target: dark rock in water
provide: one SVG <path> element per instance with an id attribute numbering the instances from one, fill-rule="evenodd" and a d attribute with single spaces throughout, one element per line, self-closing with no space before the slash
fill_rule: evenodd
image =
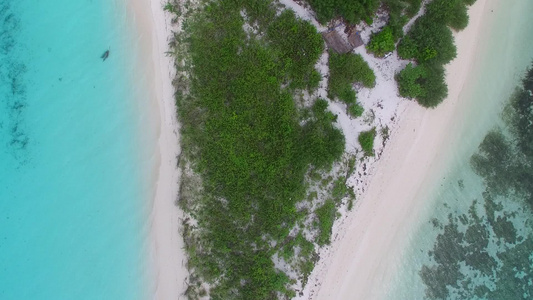
<path id="1" fill-rule="evenodd" d="M 102 55 L 101 57 L 104 62 L 109 56 L 110 51 L 108 50 L 106 50 Z"/>

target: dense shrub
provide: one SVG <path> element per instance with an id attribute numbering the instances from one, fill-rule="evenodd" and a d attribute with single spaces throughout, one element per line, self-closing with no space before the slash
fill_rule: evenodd
<path id="1" fill-rule="evenodd" d="M 321 74 L 317 71 L 316 70 L 312 70 L 310 74 L 309 74 L 307 86 L 308 89 L 313 90 L 317 89 L 322 78 Z"/>
<path id="2" fill-rule="evenodd" d="M 415 59 L 419 62 L 433 60 L 441 64 L 445 64 L 452 60 L 456 54 L 456 50 L 453 41 L 452 33 L 448 27 L 449 26 L 457 30 L 464 29 L 468 23 L 467 6 L 475 1 L 457 0 L 434 0 L 429 3 L 426 8 L 426 13 L 416 21 L 406 38 L 402 40 L 399 46 L 399 55 L 406 59 Z"/>
<path id="3" fill-rule="evenodd" d="M 335 208 L 335 204 L 333 200 L 327 200 L 321 207 L 317 208 L 315 212 L 317 216 L 318 220 L 318 224 L 319 234 L 317 238 L 317 244 L 322 246 L 330 243 L 331 236 L 333 224 L 335 220 L 336 209 Z"/>
<path id="4" fill-rule="evenodd" d="M 379 57 L 383 56 L 387 53 L 393 51 L 395 48 L 395 42 L 392 31 L 391 27 L 386 26 L 379 32 L 373 35 L 368 45 L 367 44 L 367 49 L 372 53 Z"/>
<path id="5" fill-rule="evenodd" d="M 320 35 L 318 35 L 316 29 L 309 22 L 295 18 L 293 10 L 284 10 L 280 16 L 274 19 L 268 27 L 267 32 L 268 37 L 272 44 L 279 53 L 278 59 L 283 66 L 282 71 L 286 74 L 286 78 L 291 80 L 292 86 L 296 88 L 304 88 L 309 85 L 312 86 L 318 86 L 317 73 L 314 69 L 314 65 L 324 49 L 324 43 Z"/>
<path id="6" fill-rule="evenodd" d="M 274 268 L 271 241 L 281 242 L 286 239 L 297 218 L 295 203 L 305 197 L 304 176 L 310 166 L 327 167 L 344 152 L 344 136 L 333 124 L 337 117 L 327 110 L 327 102 L 317 99 L 305 123 L 300 118 L 292 96 L 296 90 L 316 85 L 320 77 L 313 68 L 323 47 L 321 37 L 311 25 L 295 18 L 293 12 L 285 12 L 277 17 L 269 1 L 245 0 L 229 0 L 209 3 L 205 10 L 197 11 L 190 24 L 191 94 L 178 100 L 180 119 L 182 123 L 182 140 L 195 155 L 190 154 L 195 169 L 202 177 L 204 194 L 196 199 L 190 213 L 197 218 L 198 234 L 196 243 L 188 245 L 190 267 L 203 279 L 211 283 L 210 296 L 214 299 L 270 299 L 279 293 L 286 293 L 288 277 Z M 249 19 L 255 19 L 261 26 L 260 31 L 266 33 L 260 38 L 249 38 L 243 29 L 243 10 Z"/>
<path id="7" fill-rule="evenodd" d="M 408 4 L 408 5 L 405 10 L 406 10 L 406 12 L 407 16 L 412 17 L 416 15 L 420 9 L 421 8 L 422 0 L 407 0 L 403 2 L 409 3 Z"/>
<path id="8" fill-rule="evenodd" d="M 389 14 L 389 18 L 387 26 L 392 32 L 393 38 L 396 43 L 403 35 L 403 27 L 407 24 L 408 20 L 416 14 L 420 10 L 421 4 L 421 0 L 384 0 L 383 3 L 387 9 Z"/>
<path id="9" fill-rule="evenodd" d="M 420 104 L 427 107 L 433 107 L 439 104 L 446 97 L 448 92 L 445 81 L 444 66 L 456 57 L 457 51 L 452 33 L 449 26 L 457 30 L 465 28 L 468 22 L 467 6 L 472 4 L 474 0 L 434 0 L 427 5 L 425 14 L 416 21 L 411 29 L 398 46 L 398 55 L 405 59 L 414 59 L 419 65 L 414 68 L 409 64 L 409 69 L 402 71 L 397 77 L 401 95 L 417 99 Z"/>
<path id="10" fill-rule="evenodd" d="M 337 54 L 330 50 L 329 57 L 329 62 L 330 74 L 328 82 L 328 91 L 329 97 L 333 99 L 336 97 L 347 103 L 356 103 L 356 98 L 355 93 L 352 88 L 352 85 L 357 82 L 361 83 L 366 87 L 374 87 L 376 78 L 372 70 L 364 60 L 361 55 L 352 53 L 342 54 Z"/>
<path id="11" fill-rule="evenodd" d="M 344 137 L 341 131 L 333 125 L 337 118 L 338 117 L 326 109 L 328 105 L 327 101 L 318 98 L 313 106 L 313 110 L 314 118 L 303 126 L 304 147 L 301 153 L 302 154 L 307 157 L 308 161 L 316 167 L 321 168 L 328 166 L 341 156 L 344 151 Z"/>
<path id="12" fill-rule="evenodd" d="M 366 156 L 372 156 L 374 155 L 374 151 L 373 149 L 374 145 L 374 141 L 376 134 L 376 128 L 372 128 L 371 130 L 362 132 L 359 135 L 358 139 L 361 146 Z"/>
<path id="13" fill-rule="evenodd" d="M 363 112 L 364 114 L 364 109 L 360 104 L 356 103 L 348 105 L 347 111 L 348 109 L 348 114 L 356 118 L 362 116 Z"/>
<path id="14" fill-rule="evenodd" d="M 423 82 L 424 93 L 417 98 L 418 102 L 425 107 L 435 107 L 443 101 L 448 95 L 448 89 L 445 80 L 445 71 L 443 66 L 438 64 L 429 64 L 425 65 L 427 76 Z"/>
<path id="15" fill-rule="evenodd" d="M 427 5 L 427 12 L 426 14 L 430 19 L 440 23 L 442 25 L 447 25 L 457 30 L 462 30 L 467 26 L 468 22 L 467 6 L 472 4 L 476 1 L 454 0 L 434 0 Z"/>
<path id="16" fill-rule="evenodd" d="M 370 23 L 375 11 L 379 6 L 380 0 L 354 0 L 350 1 L 342 0 L 307 0 L 316 13 L 319 22 L 325 24 L 330 20 L 337 17 L 342 17 L 350 23 L 354 24 L 359 23 L 362 19 Z"/>
<path id="17" fill-rule="evenodd" d="M 383 0 L 383 3 L 388 12 L 389 16 L 387 24 L 380 32 L 373 34 L 367 47 L 368 50 L 376 55 L 376 56 L 381 57 L 388 52 L 395 50 L 397 41 L 404 36 L 403 28 L 409 20 L 412 17 L 420 10 L 421 4 L 421 0 Z"/>
<path id="18" fill-rule="evenodd" d="M 437 64 L 427 64 L 414 67 L 410 62 L 396 77 L 398 82 L 400 95 L 409 98 L 416 98 L 420 104 L 426 107 L 434 107 L 441 103 L 447 96 L 448 91 L 445 82 L 445 77 L 444 66 Z"/>
<path id="19" fill-rule="evenodd" d="M 416 98 L 424 95 L 425 91 L 422 85 L 424 80 L 427 76 L 427 72 L 423 66 L 413 66 L 410 62 L 397 76 L 397 81 L 398 81 L 400 96 L 408 98 Z"/>
<path id="20" fill-rule="evenodd" d="M 420 63 L 429 62 L 441 64 L 446 64 L 456 57 L 457 52 L 452 33 L 448 27 L 425 15 L 416 21 L 409 33 L 400 43 L 398 49 L 398 54 L 404 59 L 414 59 Z"/>

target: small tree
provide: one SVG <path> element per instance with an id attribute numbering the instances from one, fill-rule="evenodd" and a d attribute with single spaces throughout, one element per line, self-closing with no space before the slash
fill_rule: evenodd
<path id="1" fill-rule="evenodd" d="M 383 57 L 387 53 L 393 51 L 395 48 L 395 43 L 391 27 L 387 26 L 383 28 L 383 30 L 373 35 L 370 42 L 367 47 L 368 50 L 374 54 L 379 57 Z"/>
<path id="2" fill-rule="evenodd" d="M 427 76 L 424 80 L 423 85 L 424 93 L 418 96 L 417 100 L 422 106 L 427 107 L 435 107 L 443 101 L 448 95 L 448 89 L 445 80 L 445 75 L 444 66 L 436 64 L 434 65 L 424 65 L 427 70 Z"/>
<path id="3" fill-rule="evenodd" d="M 408 98 L 416 98 L 425 94 L 424 90 L 420 83 L 424 79 L 427 77 L 426 69 L 422 66 L 414 66 L 411 62 L 397 75 L 397 81 L 398 81 L 400 96 Z"/>

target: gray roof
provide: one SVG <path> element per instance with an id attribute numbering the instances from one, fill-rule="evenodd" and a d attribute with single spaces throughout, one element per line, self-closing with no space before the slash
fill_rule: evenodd
<path id="1" fill-rule="evenodd" d="M 348 39 L 351 45 L 355 48 L 356 48 L 365 44 L 364 43 L 359 33 L 359 32 L 355 31 L 357 32 L 352 32 L 348 37 Z"/>
<path id="2" fill-rule="evenodd" d="M 334 31 L 327 32 L 323 32 L 322 35 L 327 44 L 329 48 L 340 54 L 347 53 L 353 50 L 354 47 L 347 41 L 340 36 L 337 31 L 333 30 Z"/>

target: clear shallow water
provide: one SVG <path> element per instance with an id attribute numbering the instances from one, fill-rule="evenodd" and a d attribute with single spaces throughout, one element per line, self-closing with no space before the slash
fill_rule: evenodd
<path id="1" fill-rule="evenodd" d="M 0 299 L 143 299 L 147 292 L 147 207 L 149 203 L 153 149 L 144 145 L 155 145 L 153 123 L 149 122 L 147 86 L 139 83 L 139 49 L 131 20 L 127 19 L 123 1 L 91 0 L 80 1 L 62 0 L 35 1 L 27 0 L 0 0 Z M 106 49 L 112 50 L 109 59 L 103 63 L 100 57 Z"/>
<path id="2" fill-rule="evenodd" d="M 533 22 L 530 16 L 533 11 L 533 1 L 522 0 L 500 3 L 494 9 L 495 22 L 483 32 L 486 36 L 481 38 L 484 51 L 480 53 L 475 64 L 476 79 L 470 81 L 461 98 L 469 102 L 463 113 L 462 122 L 456 125 L 451 144 L 450 153 L 446 153 L 448 168 L 438 174 L 440 179 L 429 190 L 422 219 L 410 237 L 409 247 L 405 252 L 387 298 L 392 299 L 531 299 L 533 295 L 533 219 L 532 210 L 528 203 L 533 182 L 520 168 L 531 169 L 533 158 L 512 147 L 513 142 L 500 142 L 509 141 L 531 140 L 531 136 L 525 139 L 509 131 L 511 126 L 504 121 L 504 106 L 508 104 L 517 86 L 521 86 L 521 78 L 533 59 Z M 532 113 L 522 108 L 519 113 L 526 114 Z"/>

